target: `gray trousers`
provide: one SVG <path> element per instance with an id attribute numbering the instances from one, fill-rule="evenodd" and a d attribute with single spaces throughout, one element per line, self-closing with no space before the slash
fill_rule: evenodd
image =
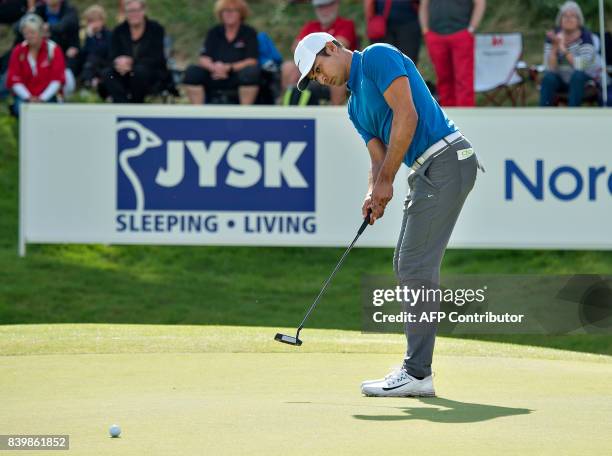
<path id="1" fill-rule="evenodd" d="M 463 136 L 448 144 L 442 153 L 429 158 L 418 170 L 410 174 L 408 180 L 410 191 L 405 202 L 403 219 L 398 242 L 394 255 L 394 271 L 401 287 L 407 286 L 412 289 L 436 289 L 439 285 L 440 270 L 441 262 L 451 234 L 467 196 L 473 187 L 476 177 L 478 163 L 475 155 L 464 151 L 473 147 Z M 426 323 L 406 323 L 405 330 L 408 346 L 404 362 L 404 366 L 409 374 L 419 377 L 430 376 L 437 326 L 436 322 Z M 435 311 L 439 310 L 439 303 L 428 301 L 412 303 L 411 312 Z"/>

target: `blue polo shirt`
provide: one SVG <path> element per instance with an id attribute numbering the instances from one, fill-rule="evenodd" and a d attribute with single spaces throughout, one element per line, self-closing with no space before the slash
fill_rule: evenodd
<path id="1" fill-rule="evenodd" d="M 418 122 L 413 139 L 403 158 L 404 163 L 409 166 L 431 145 L 458 129 L 446 115 L 432 96 L 412 60 L 403 54 L 396 48 L 387 44 L 379 43 L 367 47 L 362 52 L 356 51 L 353 54 L 348 87 L 351 92 L 348 104 L 349 117 L 366 144 L 373 138 L 378 138 L 388 145 L 390 136 L 393 114 L 383 95 L 386 90 L 395 79 L 402 76 L 408 77 L 414 105 L 418 116 Z"/>

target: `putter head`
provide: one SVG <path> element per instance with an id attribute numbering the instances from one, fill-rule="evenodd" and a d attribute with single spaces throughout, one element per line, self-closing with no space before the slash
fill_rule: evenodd
<path id="1" fill-rule="evenodd" d="M 300 346 L 302 345 L 302 341 L 298 338 L 291 336 L 286 335 L 279 333 L 277 333 L 274 339 L 279 342 L 288 344 L 296 346 Z"/>

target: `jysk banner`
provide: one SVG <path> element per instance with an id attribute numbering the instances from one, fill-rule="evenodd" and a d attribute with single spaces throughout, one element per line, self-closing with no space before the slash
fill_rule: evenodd
<path id="1" fill-rule="evenodd" d="M 120 117 L 117 122 L 118 210 L 187 210 L 191 211 L 224 210 L 245 210 L 315 212 L 314 192 L 315 188 L 315 123 L 313 119 L 218 119 L 132 118 Z"/>
<path id="2" fill-rule="evenodd" d="M 369 158 L 366 147 L 350 125 L 344 108 L 211 107 L 78 105 L 27 105 L 21 124 L 21 233 L 22 253 L 26 242 L 111 243 L 342 246 L 349 242 L 361 221 L 361 205 L 367 189 Z M 603 110 L 554 111 L 510 109 L 480 110 L 449 110 L 449 114 L 472 143 L 487 172 L 479 174 L 450 243 L 462 247 L 612 248 L 612 154 L 604 134 L 612 116 Z M 360 245 L 393 247 L 396 242 L 402 216 L 408 170 L 402 166 L 394 186 L 394 197 L 381 220 L 363 235 Z"/>
<path id="3" fill-rule="evenodd" d="M 117 231 L 180 233 L 210 229 L 207 225 L 210 211 L 293 212 L 303 215 L 315 215 L 315 121 L 311 119 L 266 119 L 146 118 L 119 117 L 117 123 Z M 250 228 L 248 219 L 239 220 L 245 230 Z M 299 230 L 301 224 L 294 217 L 295 230 Z"/>

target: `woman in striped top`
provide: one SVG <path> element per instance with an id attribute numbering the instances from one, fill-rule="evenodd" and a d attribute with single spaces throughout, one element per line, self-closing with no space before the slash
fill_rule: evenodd
<path id="1" fill-rule="evenodd" d="M 578 4 L 573 1 L 567 1 L 560 8 L 556 21 L 556 29 L 547 33 L 544 51 L 544 63 L 546 71 L 541 83 L 540 106 L 551 106 L 558 92 L 568 92 L 568 106 L 580 106 L 583 100 L 585 84 L 589 81 L 598 78 L 598 67 L 593 36 L 584 26 L 584 17 Z"/>

